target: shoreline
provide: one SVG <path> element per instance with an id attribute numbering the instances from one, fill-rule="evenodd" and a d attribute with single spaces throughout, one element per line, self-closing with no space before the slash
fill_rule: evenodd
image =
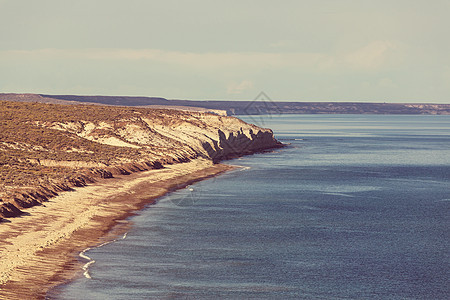
<path id="1" fill-rule="evenodd" d="M 80 262 L 79 255 L 82 251 L 112 240 L 129 228 L 130 224 L 124 220 L 147 205 L 156 203 L 157 199 L 170 192 L 235 168 L 234 166 L 213 163 L 205 159 L 196 159 L 189 162 L 166 165 L 163 169 L 159 169 L 118 176 L 114 178 L 102 180 L 97 183 L 63 193 L 38 206 L 25 210 L 27 215 L 10 219 L 0 224 L 0 298 L 11 299 L 44 299 L 49 290 L 78 276 L 82 275 L 84 262 Z"/>

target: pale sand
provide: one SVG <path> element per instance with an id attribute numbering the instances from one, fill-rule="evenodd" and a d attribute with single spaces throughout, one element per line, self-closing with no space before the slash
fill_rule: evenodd
<path id="1" fill-rule="evenodd" d="M 190 162 L 165 166 L 165 169 L 153 170 L 105 180 L 98 183 L 69 192 L 65 192 L 45 203 L 45 206 L 38 206 L 25 210 L 29 215 L 18 218 L 12 218 L 0 225 L 0 299 L 44 299 L 46 291 L 56 285 L 71 279 L 82 271 L 81 262 L 77 259 L 78 253 L 87 247 L 101 243 L 119 233 L 120 227 L 115 227 L 115 232 L 111 233 L 112 228 L 135 211 L 171 190 L 185 186 L 191 183 L 217 174 L 233 168 L 227 165 L 217 164 L 213 165 L 209 160 L 197 159 Z"/>

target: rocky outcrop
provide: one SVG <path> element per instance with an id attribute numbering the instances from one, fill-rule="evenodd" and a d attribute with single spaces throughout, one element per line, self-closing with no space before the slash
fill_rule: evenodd
<path id="1" fill-rule="evenodd" d="M 267 145 L 271 145 L 274 147 L 281 146 L 274 139 L 271 131 L 262 131 L 260 130 L 255 134 L 251 128 L 246 135 L 242 129 L 237 132 L 229 132 L 228 135 L 220 129 L 218 131 L 218 141 L 209 142 L 205 142 L 203 146 L 207 153 L 209 158 L 210 158 L 215 162 L 222 160 L 240 156 L 250 154 L 267 149 Z"/>
<path id="2" fill-rule="evenodd" d="M 261 128 L 236 118 L 205 113 L 164 110 L 120 108 L 106 108 L 98 106 L 74 106 L 24 103 L 6 104 L 1 102 L 6 113 L 10 112 L 10 116 L 6 118 L 0 135 L 0 169 L 10 173 L 0 174 L 3 181 L 0 191 L 0 217 L 8 218 L 20 215 L 23 209 L 39 205 L 61 192 L 84 186 L 102 179 L 144 171 L 163 168 L 167 164 L 182 163 L 200 157 L 209 159 L 216 162 L 226 159 L 283 146 L 274 137 L 270 129 Z M 15 174 L 19 177 L 27 175 L 26 184 L 20 184 L 20 180 L 9 180 L 6 174 Z M 41 113 L 24 117 L 23 109 L 37 109 Z M 22 129 L 24 134 L 17 134 Z M 36 134 L 29 135 L 30 130 Z"/>

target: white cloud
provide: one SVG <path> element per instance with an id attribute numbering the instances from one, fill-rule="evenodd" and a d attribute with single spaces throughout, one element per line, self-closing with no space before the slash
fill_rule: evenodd
<path id="1" fill-rule="evenodd" d="M 215 52 L 201 53 L 189 52 L 167 51 L 156 49 L 143 49 L 139 50 L 129 49 L 40 49 L 36 50 L 17 50 L 0 52 L 1 56 L 21 59 L 19 58 L 62 59 L 78 59 L 101 60 L 142 60 L 207 69 L 238 67 L 264 68 L 291 67 L 293 66 L 302 67 L 312 66 L 318 63 L 324 56 L 319 53 L 279 53 L 257 52 Z"/>
<path id="2" fill-rule="evenodd" d="M 374 41 L 361 48 L 356 50 L 349 53 L 344 56 L 344 62 L 350 66 L 357 69 L 376 69 L 380 67 L 384 63 L 388 60 L 390 54 L 392 54 L 397 48 L 396 44 L 390 41 Z"/>
<path id="3" fill-rule="evenodd" d="M 343 53 L 295 52 L 282 53 L 260 52 L 209 52 L 203 53 L 193 52 L 167 51 L 156 49 L 46 49 L 1 51 L 0 55 L 5 58 L 18 59 L 26 58 L 37 59 L 62 59 L 66 60 L 75 59 L 96 60 L 129 61 L 139 61 L 154 62 L 200 69 L 207 69 L 215 71 L 221 69 L 240 68 L 247 68 L 254 71 L 258 70 L 276 68 L 300 68 L 305 70 L 316 71 L 339 70 L 339 71 L 356 69 L 371 70 L 381 68 L 397 47 L 395 43 L 388 41 L 374 41 L 363 47 Z"/>
<path id="4" fill-rule="evenodd" d="M 236 84 L 235 82 L 228 85 L 227 89 L 227 93 L 230 94 L 240 94 L 246 90 L 253 88 L 253 82 L 248 80 L 244 80 Z"/>

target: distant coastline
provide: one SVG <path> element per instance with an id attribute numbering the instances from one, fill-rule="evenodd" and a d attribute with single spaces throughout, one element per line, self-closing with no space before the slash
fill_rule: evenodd
<path id="1" fill-rule="evenodd" d="M 109 96 L 54 95 L 38 94 L 6 94 L 4 93 L 0 95 L 0 100 L 21 101 L 25 101 L 64 104 L 86 104 L 107 105 L 162 108 L 172 108 L 195 111 L 202 111 L 211 112 L 224 115 L 257 115 L 268 114 L 272 115 L 281 114 L 415 114 L 450 115 L 450 104 L 424 103 L 396 103 L 374 102 L 316 102 L 284 101 L 272 100 L 263 95 L 260 99 L 250 101 L 186 100 L 170 100 L 159 97 Z"/>

